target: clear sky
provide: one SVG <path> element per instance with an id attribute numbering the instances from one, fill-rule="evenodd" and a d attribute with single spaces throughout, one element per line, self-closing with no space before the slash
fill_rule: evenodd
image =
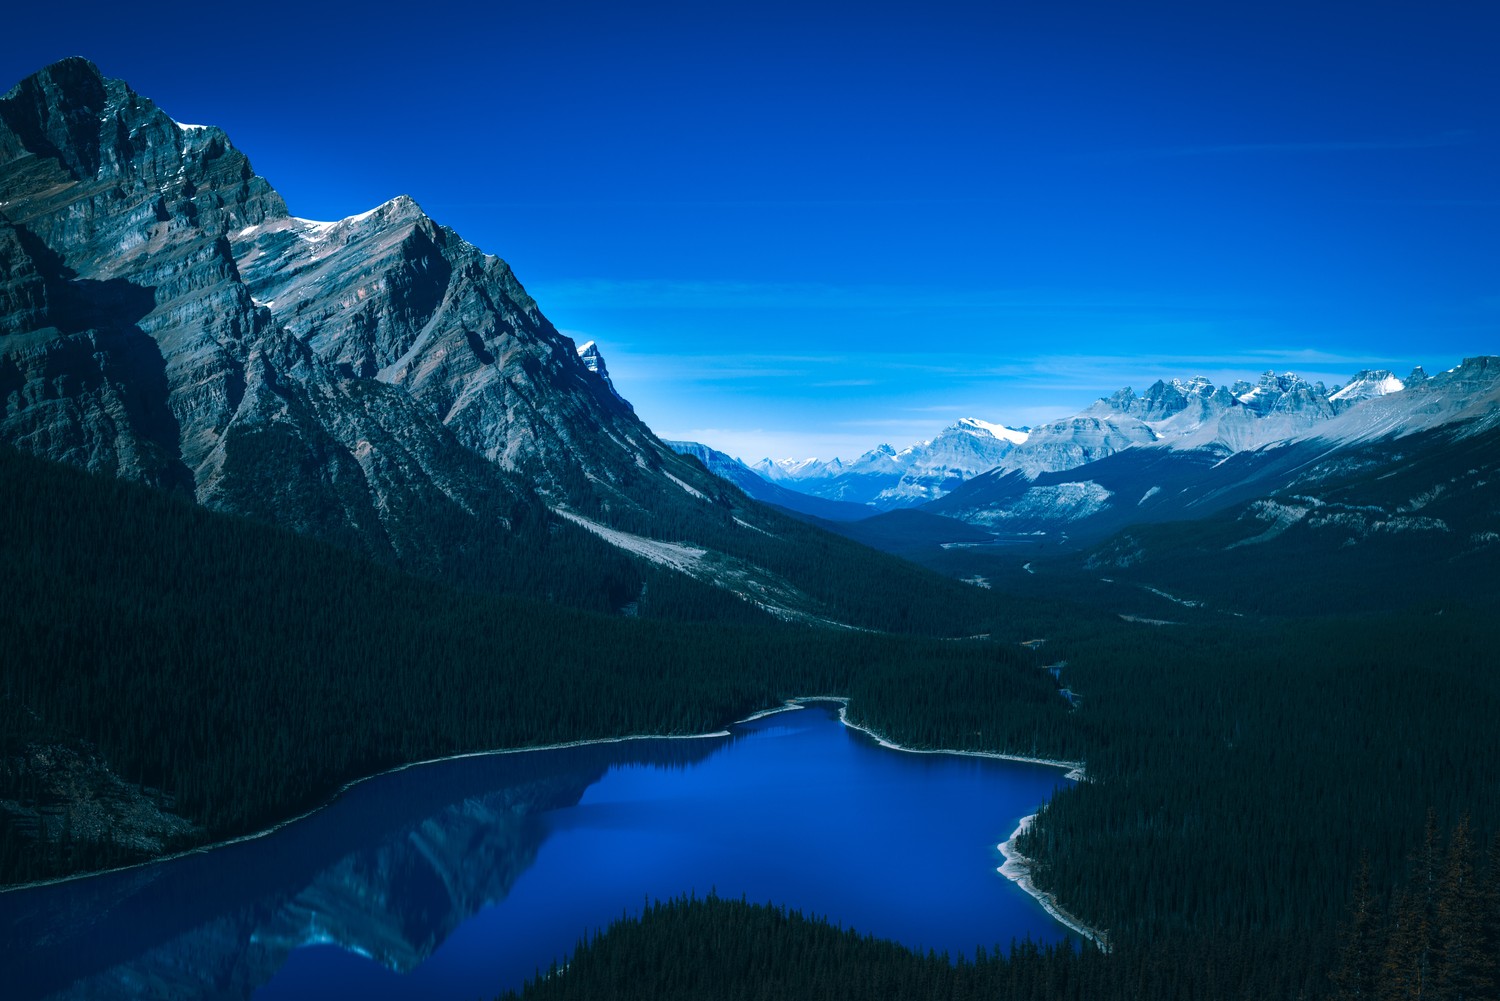
<path id="1" fill-rule="evenodd" d="M 374 3 L 327 12 L 307 1 L 199 5 L 12 5 L 0 41 L 0 88 L 66 54 L 86 55 L 182 121 L 222 125 L 301 217 L 342 218 L 404 192 L 482 249 L 505 257 L 557 327 L 600 343 L 618 388 L 662 437 L 696 438 L 741 456 L 854 455 L 884 440 L 902 447 L 965 415 L 1018 425 L 1064 416 L 1125 384 L 1141 389 L 1158 377 L 1250 378 L 1271 367 L 1339 383 L 1363 366 L 1449 368 L 1466 355 L 1500 352 L 1500 5 L 1483 0 L 1239 2 L 745 3 Z"/>

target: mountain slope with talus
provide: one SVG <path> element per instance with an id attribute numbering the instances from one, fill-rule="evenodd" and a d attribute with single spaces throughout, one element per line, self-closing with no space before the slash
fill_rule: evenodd
<path id="1" fill-rule="evenodd" d="M 32 454 L 182 492 L 210 507 L 283 525 L 422 572 L 477 584 L 552 594 L 589 590 L 593 607 L 649 607 L 686 581 L 730 591 L 776 617 L 879 627 L 892 608 L 927 603 L 927 577 L 886 561 L 873 573 L 862 550 L 766 509 L 658 440 L 609 383 L 596 349 L 588 359 L 550 324 L 505 262 L 474 247 L 403 196 L 343 221 L 300 220 L 220 129 L 182 124 L 84 59 L 72 58 L 45 68 L 0 99 L 0 438 Z"/>

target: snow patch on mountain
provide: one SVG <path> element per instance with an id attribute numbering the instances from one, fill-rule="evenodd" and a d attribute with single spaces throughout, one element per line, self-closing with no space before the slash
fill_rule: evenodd
<path id="1" fill-rule="evenodd" d="M 1361 400 L 1325 424 L 1307 431 L 1301 438 L 1343 445 L 1390 436 L 1402 436 L 1460 421 L 1471 421 L 1471 433 L 1500 424 L 1500 356 L 1482 356 L 1464 359 L 1460 365 L 1429 378 L 1418 368 L 1405 380 L 1402 391 L 1373 396 Z"/>
<path id="2" fill-rule="evenodd" d="M 1383 396 L 1403 391 L 1406 384 L 1387 370 L 1362 370 L 1347 384 L 1329 396 L 1330 401 L 1346 405 L 1379 396 Z"/>
<path id="3" fill-rule="evenodd" d="M 961 418 L 954 428 L 970 427 L 987 432 L 995 438 L 1009 441 L 1015 444 L 1020 444 L 1025 442 L 1029 436 L 1029 428 L 1016 428 L 1004 425 L 996 424 L 976 418 Z"/>
<path id="4" fill-rule="evenodd" d="M 776 460 L 766 457 L 750 465 L 751 469 L 772 482 L 783 483 L 790 481 L 830 478 L 842 472 L 844 468 L 842 462 L 837 458 L 825 460 L 816 457 L 799 459 L 789 457 Z"/>
<path id="5" fill-rule="evenodd" d="M 617 401 L 633 411 L 633 408 L 616 389 L 611 379 L 603 356 L 596 342 L 591 339 L 577 346 L 576 350 L 579 358 L 587 369 L 600 379 Z"/>

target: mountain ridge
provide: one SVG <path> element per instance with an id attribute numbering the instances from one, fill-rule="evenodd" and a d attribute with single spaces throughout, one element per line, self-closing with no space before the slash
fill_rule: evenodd
<path id="1" fill-rule="evenodd" d="M 918 453 L 969 425 L 993 430 L 1001 426 L 966 418 L 937 437 L 899 452 L 884 444 L 847 465 L 839 460 L 762 460 L 751 468 L 792 488 L 820 497 L 848 493 L 863 477 L 866 501 L 885 511 L 900 506 L 928 505 L 935 512 L 953 515 L 963 501 L 950 496 L 981 477 L 999 480 L 1013 474 L 1037 483 L 1088 465 L 1128 449 L 1199 451 L 1221 458 L 1297 442 L 1320 440 L 1336 445 L 1394 433 L 1406 433 L 1460 418 L 1461 410 L 1485 406 L 1488 378 L 1459 376 L 1454 373 L 1484 371 L 1485 360 L 1468 359 L 1432 380 L 1420 366 L 1404 381 L 1387 370 L 1360 370 L 1345 384 L 1331 388 L 1292 373 L 1267 370 L 1254 382 L 1245 379 L 1220 387 L 1205 378 L 1158 380 L 1138 395 L 1128 386 L 1098 400 L 1074 416 L 1040 425 L 1010 439 L 1011 447 L 996 451 L 993 463 L 950 464 L 947 482 L 899 474 L 900 457 Z M 1433 402 L 1437 391 L 1462 398 L 1451 403 Z M 868 485 L 883 475 L 886 481 L 876 490 Z M 1466 379 L 1475 384 L 1469 389 L 1457 388 Z"/>
<path id="2" fill-rule="evenodd" d="M 630 608 L 651 575 L 670 571 L 700 587 L 725 589 L 773 616 L 877 626 L 894 595 L 851 597 L 856 588 L 807 556 L 826 547 L 833 564 L 865 561 L 863 552 L 760 505 L 660 442 L 570 339 L 553 327 L 504 261 L 475 248 L 403 195 L 335 223 L 300 219 L 219 128 L 182 126 L 122 81 L 106 79 L 92 62 L 76 58 L 51 65 L 17 84 L 0 103 L 0 341 L 0 438 L 34 454 L 181 492 L 212 508 L 281 524 L 414 570 L 487 586 L 579 589 L 559 559 L 579 562 L 599 593 L 590 602 Z M 904 581 L 897 604 L 930 602 L 907 569 L 858 574 Z M 703 550 L 704 560 L 672 563 L 649 558 L 664 545 Z"/>

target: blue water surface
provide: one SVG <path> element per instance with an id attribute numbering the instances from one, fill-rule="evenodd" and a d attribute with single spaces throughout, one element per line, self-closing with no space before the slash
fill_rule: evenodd
<path id="1" fill-rule="evenodd" d="M 998 844 L 1064 780 L 1057 768 L 968 756 L 915 754 L 890 750 L 838 722 L 836 705 L 821 703 L 737 725 L 729 736 L 688 739 L 655 738 L 440 762 L 378 777 L 350 789 L 328 808 L 268 836 L 149 867 L 0 895 L 0 960 L 9 996 L 322 998 L 357 992 L 366 998 L 489 998 L 564 959 L 580 938 L 650 902 L 695 892 L 787 905 L 912 947 L 965 954 L 1022 939 L 1059 941 L 1068 931 L 998 872 Z"/>

